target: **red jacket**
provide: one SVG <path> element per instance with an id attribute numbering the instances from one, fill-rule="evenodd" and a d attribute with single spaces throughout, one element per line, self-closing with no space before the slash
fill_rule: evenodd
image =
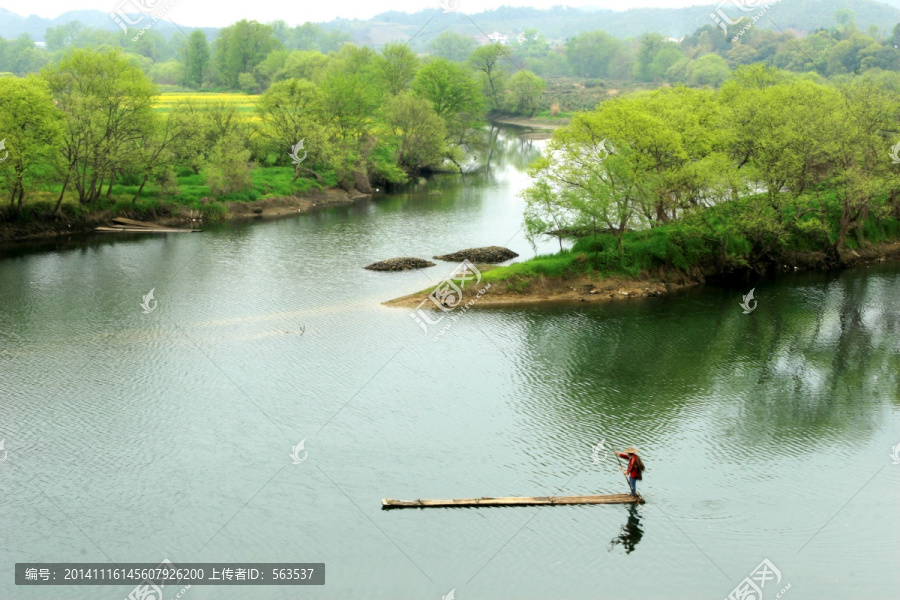
<path id="1" fill-rule="evenodd" d="M 629 476 L 633 478 L 638 478 L 640 475 L 640 470 L 637 464 L 637 455 L 631 455 L 619 452 L 617 452 L 618 456 L 622 458 L 630 459 L 626 470 Z"/>

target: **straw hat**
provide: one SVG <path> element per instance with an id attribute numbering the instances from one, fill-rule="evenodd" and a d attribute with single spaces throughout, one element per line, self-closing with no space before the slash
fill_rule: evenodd
<path id="1" fill-rule="evenodd" d="M 632 446 L 630 446 L 622 451 L 624 452 L 622 453 L 631 454 L 638 454 L 638 450 Z"/>

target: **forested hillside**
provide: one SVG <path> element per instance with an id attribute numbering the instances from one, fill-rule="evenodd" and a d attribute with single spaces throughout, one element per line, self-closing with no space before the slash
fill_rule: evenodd
<path id="1" fill-rule="evenodd" d="M 382 13 L 368 20 L 342 19 L 317 24 L 329 30 L 338 30 L 351 35 L 354 43 L 379 45 L 389 41 L 406 41 L 415 36 L 413 47 L 425 48 L 432 38 L 448 30 L 474 35 L 497 30 L 514 36 L 525 29 L 539 27 L 548 38 L 562 40 L 582 32 L 600 29 L 622 39 L 638 36 L 647 32 L 655 32 L 674 37 L 681 37 L 710 22 L 709 13 L 715 9 L 715 3 L 699 2 L 697 6 L 682 8 L 661 8 L 616 10 L 557 7 L 545 10 L 523 7 L 507 7 L 466 15 L 458 13 L 444 13 L 436 8 L 410 13 L 394 11 Z M 854 12 L 857 24 L 864 29 L 874 25 L 884 30 L 900 20 L 900 0 L 873 1 L 869 0 L 781 0 L 774 5 L 769 15 L 778 27 L 807 30 L 835 26 L 834 12 L 847 8 Z M 30 16 L 25 16 L 0 8 L 0 36 L 9 39 L 26 33 L 37 41 L 43 41 L 46 30 L 76 21 L 87 27 L 115 32 L 120 31 L 107 12 L 90 10 L 71 11 L 52 19 Z M 179 30 L 165 19 L 153 25 L 155 30 L 167 37 Z M 302 13 L 293 18 L 289 9 L 284 19 L 292 25 L 303 23 Z M 200 27 L 211 37 L 215 37 L 220 28 Z M 764 28 L 775 29 L 776 25 L 766 20 L 758 25 Z M 179 24 L 185 31 L 189 32 L 195 28 Z M 426 21 L 429 26 L 415 35 Z"/>

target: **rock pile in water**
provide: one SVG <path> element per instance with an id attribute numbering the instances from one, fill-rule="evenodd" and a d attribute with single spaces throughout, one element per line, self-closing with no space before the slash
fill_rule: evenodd
<path id="1" fill-rule="evenodd" d="M 486 263 L 491 264 L 504 262 L 520 255 L 506 248 L 497 246 L 490 246 L 488 247 L 466 249 L 450 254 L 433 257 L 437 260 L 453 262 L 460 262 L 464 260 L 468 260 L 473 263 Z"/>
<path id="2" fill-rule="evenodd" d="M 435 263 L 422 259 L 413 257 L 399 257 L 377 262 L 366 266 L 364 269 L 376 271 L 400 271 L 430 267 L 435 265 Z"/>

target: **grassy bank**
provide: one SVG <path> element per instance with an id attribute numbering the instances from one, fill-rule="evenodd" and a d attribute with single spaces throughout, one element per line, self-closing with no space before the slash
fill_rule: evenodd
<path id="1" fill-rule="evenodd" d="M 838 235 L 841 211 L 834 198 L 805 198 L 798 205 L 810 210 L 780 234 L 758 235 L 753 221 L 759 218 L 763 197 L 748 200 L 742 207 L 731 203 L 707 209 L 702 222 L 688 218 L 640 231 L 628 231 L 619 236 L 609 233 L 578 237 L 571 249 L 493 270 L 485 274 L 484 279 L 524 292 L 536 281 L 548 278 L 564 280 L 578 279 L 601 280 L 609 278 L 660 281 L 758 275 L 784 269 L 823 269 L 841 267 L 868 249 L 900 241 L 900 221 L 896 218 L 870 218 L 860 221 L 839 250 L 833 247 Z"/>
<path id="2" fill-rule="evenodd" d="M 747 279 L 778 271 L 828 270 L 889 259 L 900 259 L 900 219 L 871 217 L 860 221 L 838 252 L 833 248 L 839 229 L 840 210 L 834 198 L 802 198 L 798 204 L 811 209 L 778 237 L 757 236 L 753 223 L 760 215 L 760 196 L 741 205 L 729 203 L 708 209 L 702 224 L 689 217 L 645 230 L 624 232 L 620 237 L 612 233 L 584 234 L 576 238 L 572 248 L 503 267 L 483 269 L 480 287 L 490 284 L 490 291 L 478 300 L 478 306 L 578 301 L 582 302 L 662 295 L 668 292 L 708 281 L 734 278 Z M 430 288 L 417 293 L 390 301 L 385 304 L 414 308 L 435 288 Z M 463 292 L 466 299 L 475 292 Z"/>
<path id="3" fill-rule="evenodd" d="M 293 181 L 295 171 L 290 167 L 265 166 L 252 170 L 252 185 L 244 191 L 213 197 L 203 172 L 198 174 L 187 168 L 176 168 L 175 189 L 164 190 L 156 184 L 147 183 L 141 192 L 141 196 L 135 200 L 141 182 L 126 179 L 115 183 L 110 194 L 105 193 L 96 203 L 80 204 L 73 192 L 68 190 L 58 212 L 54 212 L 62 186 L 50 186 L 46 189 L 29 195 L 20 210 L 15 211 L 6 206 L 0 207 L 0 241 L 11 241 L 16 239 L 65 233 L 88 231 L 114 217 L 119 216 L 174 225 L 192 221 L 215 222 L 234 216 L 251 215 L 254 208 L 271 214 L 276 204 L 291 204 L 291 212 L 304 212 L 316 203 L 305 200 L 310 197 L 329 198 L 327 191 L 335 182 L 333 175 L 325 174 L 325 186 L 313 180 L 304 178 Z"/>

